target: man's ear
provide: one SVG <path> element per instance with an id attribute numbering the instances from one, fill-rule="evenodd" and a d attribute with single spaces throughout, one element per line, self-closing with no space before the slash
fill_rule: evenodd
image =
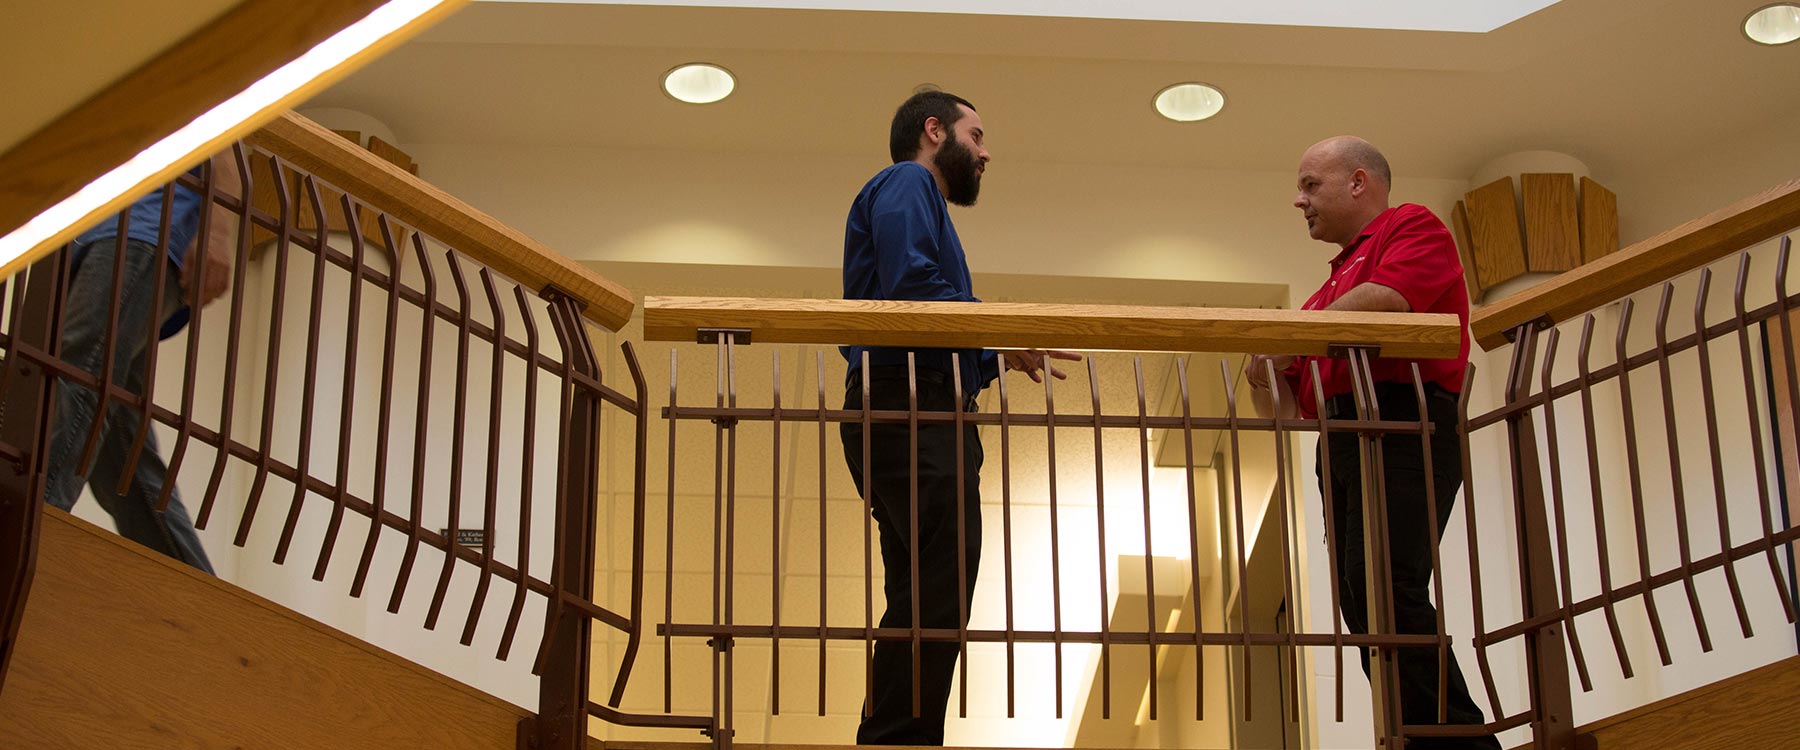
<path id="1" fill-rule="evenodd" d="M 1366 191 L 1369 185 L 1369 174 L 1363 169 L 1359 168 L 1353 171 L 1350 177 L 1349 184 L 1350 192 L 1352 196 L 1360 196 Z"/>
<path id="2" fill-rule="evenodd" d="M 925 121 L 922 134 L 925 138 L 927 143 L 934 146 L 941 145 L 946 135 L 946 130 L 943 126 L 942 122 L 936 117 L 928 117 Z"/>

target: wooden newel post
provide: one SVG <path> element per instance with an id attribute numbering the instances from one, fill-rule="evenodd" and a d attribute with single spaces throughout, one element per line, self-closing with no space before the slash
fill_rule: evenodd
<path id="1" fill-rule="evenodd" d="M 1530 411 L 1520 411 L 1507 418 L 1507 442 L 1512 470 L 1516 531 L 1520 544 L 1520 574 L 1524 620 L 1529 621 L 1558 612 L 1564 604 L 1560 602 L 1534 424 Z M 1533 747 L 1542 750 L 1575 750 L 1576 734 L 1572 721 L 1572 691 L 1562 630 L 1564 621 L 1560 618 L 1526 634 L 1527 681 L 1533 713 Z M 1506 398 L 1509 405 L 1528 399 L 1540 324 L 1534 321 L 1513 329 L 1511 336 L 1515 348 L 1508 379 Z"/>
<path id="2" fill-rule="evenodd" d="M 567 411 L 562 424 L 553 571 L 559 595 L 590 601 L 593 587 L 601 401 L 597 395 L 565 378 L 562 384 Z M 521 732 L 521 742 L 532 741 L 537 750 L 586 750 L 587 736 L 592 621 L 585 613 L 554 599 L 548 609 L 535 736 L 529 739 Z M 602 374 L 584 331 L 576 301 L 548 288 L 543 295 L 551 301 L 552 322 L 561 345 L 565 373 L 577 373 L 597 381 Z"/>

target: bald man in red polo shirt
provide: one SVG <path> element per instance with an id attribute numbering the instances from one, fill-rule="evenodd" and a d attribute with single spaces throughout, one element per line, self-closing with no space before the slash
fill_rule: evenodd
<path id="1" fill-rule="evenodd" d="M 1425 207 L 1413 204 L 1389 207 L 1391 173 L 1384 155 L 1360 137 L 1340 136 L 1317 143 L 1306 151 L 1299 165 L 1295 206 L 1304 212 L 1311 238 L 1340 246 L 1327 280 L 1303 305 L 1308 310 L 1453 313 L 1464 323 L 1461 347 L 1456 359 L 1427 360 L 1377 359 L 1372 366 L 1377 398 L 1383 419 L 1411 421 L 1420 418 L 1411 365 L 1417 362 L 1425 388 L 1428 415 L 1433 424 L 1431 477 L 1426 476 L 1421 442 L 1416 435 L 1395 435 L 1382 439 L 1396 625 L 1400 633 L 1436 633 L 1437 612 L 1429 597 L 1432 533 L 1426 481 L 1430 480 L 1437 508 L 1437 533 L 1442 536 L 1462 481 L 1456 405 L 1467 364 L 1469 303 L 1458 252 L 1442 222 Z M 1330 461 L 1334 558 L 1337 564 L 1341 613 L 1353 633 L 1368 632 L 1360 467 L 1356 435 L 1342 432 L 1319 446 L 1319 464 Z M 1305 417 L 1355 418 L 1348 363 L 1340 358 L 1250 357 L 1247 376 L 1260 411 L 1268 411 L 1272 391 L 1279 390 L 1284 410 Z M 1433 648 L 1400 650 L 1400 686 L 1402 722 L 1410 725 L 1437 724 L 1438 652 Z M 1452 655 L 1448 669 L 1447 724 L 1483 724 L 1484 720 Z M 1496 738 L 1486 737 L 1412 737 L 1408 748 L 1500 748 Z M 1316 403 L 1310 364 L 1316 358 L 1325 404 Z M 1270 362 L 1278 374 L 1273 383 L 1267 375 Z M 1368 651 L 1362 651 L 1363 667 L 1368 672 Z"/>

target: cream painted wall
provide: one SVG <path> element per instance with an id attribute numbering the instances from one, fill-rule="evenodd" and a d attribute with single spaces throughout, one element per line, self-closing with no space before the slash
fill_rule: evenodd
<path id="1" fill-rule="evenodd" d="M 591 260 L 837 267 L 841 260 L 844 215 L 862 182 L 887 164 L 874 138 L 869 159 L 773 154 L 727 154 L 415 144 L 405 144 L 427 179 L 572 258 Z M 1286 283 L 1304 296 L 1321 282 L 1331 249 L 1308 238 L 1293 200 L 1293 173 L 1161 169 L 1080 163 L 1011 163 L 999 144 L 978 207 L 952 210 L 974 272 L 1027 273 L 1089 277 Z M 1400 179 L 1395 199 L 1422 203 L 1442 213 L 1467 187 L 1462 179 Z"/>

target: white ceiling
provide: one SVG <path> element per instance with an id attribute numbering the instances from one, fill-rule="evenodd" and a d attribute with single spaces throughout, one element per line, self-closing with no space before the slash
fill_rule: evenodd
<path id="1" fill-rule="evenodd" d="M 1487 32 L 1559 1 L 1555 0 L 1484 0 L 1480 2 L 1445 2 L 1441 0 L 1365 0 L 1353 4 L 1334 0 L 1105 0 L 906 0 L 676 0 L 655 5 L 678 6 L 880 11 L 1224 23 L 1474 32 Z M 646 3 L 610 0 L 545 0 L 556 3 L 641 5 Z M 519 2 L 524 0 L 483 0 L 487 2 Z"/>
<path id="2" fill-rule="evenodd" d="M 995 161 L 1140 165 L 1232 170 L 1291 170 L 1298 151 L 1321 137 L 1350 131 L 1380 144 L 1404 176 L 1464 179 L 1492 157 L 1524 149 L 1552 149 L 1580 157 L 1601 177 L 1639 160 L 1672 159 L 1800 113 L 1800 45 L 1769 48 L 1745 41 L 1738 25 L 1762 0 L 1564 0 L 1487 34 L 1013 16 L 544 3 L 477 3 L 318 97 L 310 106 L 352 107 L 385 120 L 405 144 L 491 144 L 712 152 L 798 153 L 879 159 L 891 109 L 922 81 L 971 98 L 982 111 Z M 722 64 L 739 76 L 738 92 L 718 105 L 696 106 L 671 101 L 657 86 L 663 71 L 694 59 Z M 1201 123 L 1173 124 L 1154 115 L 1150 100 L 1162 86 L 1187 79 L 1221 86 L 1229 101 L 1221 116 Z"/>

